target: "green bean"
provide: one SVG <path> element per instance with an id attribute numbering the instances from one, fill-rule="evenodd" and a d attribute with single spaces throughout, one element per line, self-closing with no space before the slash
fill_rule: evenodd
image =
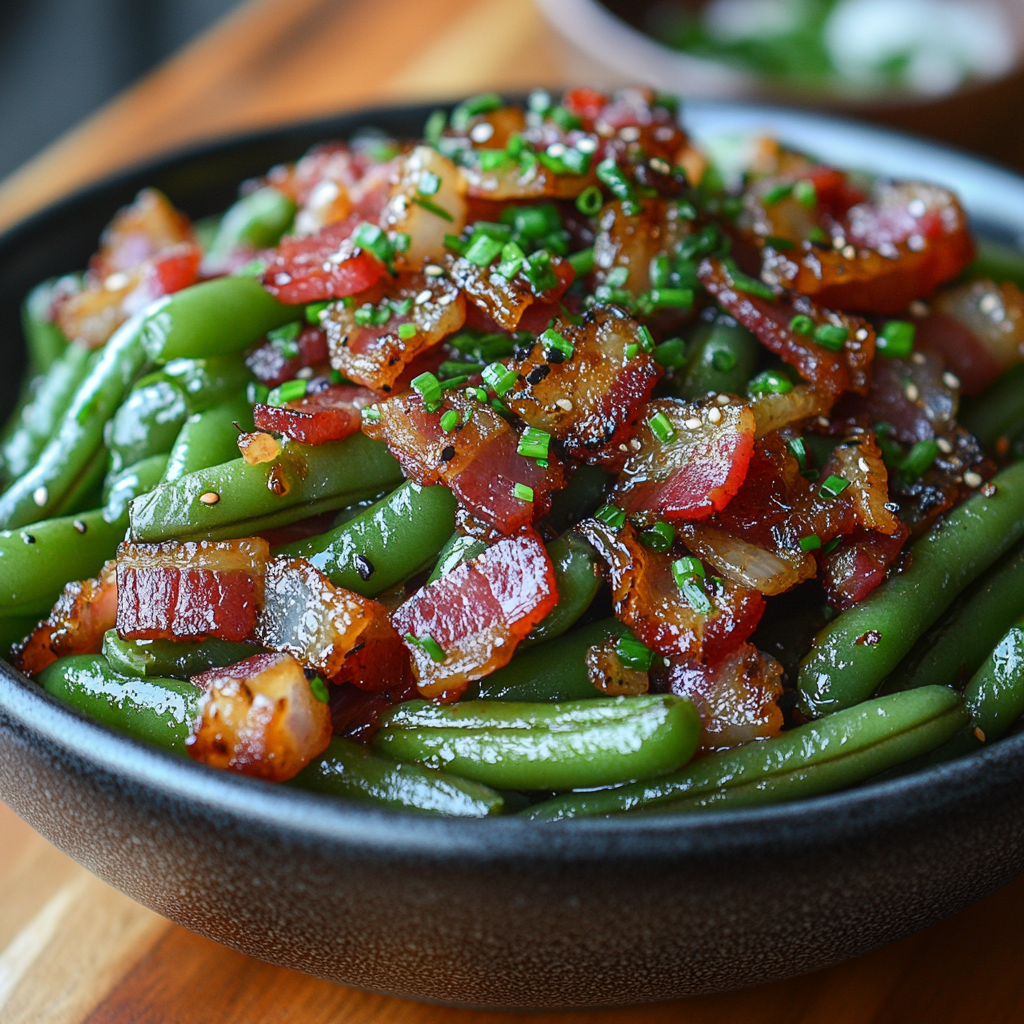
<path id="1" fill-rule="evenodd" d="M 816 795 L 851 786 L 933 749 L 953 736 L 966 720 L 966 712 L 958 695 L 944 687 L 931 686 L 872 700 L 796 728 L 777 737 L 704 757 L 680 772 L 643 782 L 592 793 L 569 793 L 535 805 L 524 812 L 531 818 L 549 820 L 648 810 L 695 811 L 719 806 L 734 807 L 768 804 Z"/>
<path id="2" fill-rule="evenodd" d="M 53 509 L 53 516 L 64 516 L 95 508 L 103 504 L 103 497 L 105 490 L 108 455 L 105 449 L 101 448 L 92 457 L 72 488 Z"/>
<path id="3" fill-rule="evenodd" d="M 593 466 L 582 465 L 575 469 L 569 477 L 566 487 L 554 494 L 548 519 L 555 530 L 561 532 L 592 514 L 601 503 L 605 487 L 611 478 L 608 474 Z"/>
<path id="4" fill-rule="evenodd" d="M 1024 463 L 1015 464 L 994 477 L 995 495 L 979 492 L 956 508 L 912 546 L 910 567 L 890 577 L 863 601 L 838 616 L 817 635 L 814 647 L 803 660 L 797 683 L 803 712 L 815 716 L 853 705 L 870 695 L 960 592 L 1024 536 Z"/>
<path id="5" fill-rule="evenodd" d="M 988 742 L 1003 736 L 1024 712 L 1024 620 L 1010 628 L 966 687 L 964 694 L 964 701 L 973 726 L 981 730 Z"/>
<path id="6" fill-rule="evenodd" d="M 444 485 L 425 487 L 407 481 L 390 494 L 343 525 L 318 536 L 281 547 L 275 553 L 306 558 L 336 585 L 368 597 L 382 593 L 430 565 L 454 529 L 455 498 Z"/>
<path id="7" fill-rule="evenodd" d="M 29 524 L 56 514 L 84 476 L 94 467 L 97 456 L 102 450 L 104 425 L 121 403 L 132 381 L 147 362 L 140 338 L 145 314 L 140 314 L 123 324 L 109 340 L 83 382 L 79 385 L 56 431 L 44 448 L 34 466 L 17 479 L 0 498 L 0 528 L 10 529 Z"/>
<path id="8" fill-rule="evenodd" d="M 75 343 L 68 346 L 65 352 L 52 363 L 38 382 L 29 400 L 23 407 L 0 453 L 6 476 L 13 480 L 30 469 L 55 431 L 76 390 L 89 372 L 94 360 L 94 353 L 81 344 Z"/>
<path id="9" fill-rule="evenodd" d="M 11 653 L 11 649 L 34 631 L 40 619 L 39 615 L 0 617 L 0 658 L 7 659 Z"/>
<path id="10" fill-rule="evenodd" d="M 894 692 L 929 684 L 937 684 L 958 688 L 978 670 L 1010 626 L 1024 614 L 1024 545 L 1020 545 L 961 595 L 917 642 L 914 647 L 882 685 L 882 692 Z"/>
<path id="11" fill-rule="evenodd" d="M 589 608 L 602 583 L 596 553 L 589 543 L 577 534 L 569 531 L 557 538 L 546 547 L 553 564 L 559 602 L 520 644 L 527 646 L 559 637 L 578 621 Z"/>
<path id="12" fill-rule="evenodd" d="M 159 484 L 165 475 L 168 458 L 166 454 L 156 454 L 140 461 L 108 479 L 108 485 L 103 492 L 103 513 L 107 521 L 127 521 L 128 504 L 135 498 L 152 490 Z"/>
<path id="13" fill-rule="evenodd" d="M 701 325 L 696 332 L 686 366 L 677 378 L 676 390 L 679 396 L 691 400 L 701 398 L 710 393 L 745 394 L 747 383 L 756 370 L 760 347 L 755 336 L 730 317 L 723 314 L 713 323 Z"/>
<path id="14" fill-rule="evenodd" d="M 296 210 L 295 203 L 278 189 L 268 186 L 257 190 L 240 199 L 228 209 L 220 221 L 217 232 L 209 247 L 207 255 L 213 261 L 223 260 L 237 248 L 264 249 L 276 246 L 293 222 Z"/>
<path id="15" fill-rule="evenodd" d="M 968 281 L 986 277 L 997 282 L 1011 281 L 1024 289 L 1024 254 L 1017 247 L 978 237 L 976 241 L 978 254 L 962 276 Z"/>
<path id="16" fill-rule="evenodd" d="M 1024 364 L 1017 364 L 1006 371 L 979 396 L 963 405 L 959 418 L 962 425 L 981 442 L 984 448 L 994 453 L 1001 438 L 1011 440 L 1024 431 Z"/>
<path id="17" fill-rule="evenodd" d="M 22 325 L 29 352 L 30 373 L 44 374 L 63 354 L 70 342 L 58 324 L 53 321 L 51 313 L 55 291 L 67 279 L 55 278 L 43 282 L 31 290 L 22 307 Z"/>
<path id="18" fill-rule="evenodd" d="M 585 661 L 587 649 L 611 637 L 627 635 L 628 629 L 614 617 L 586 625 L 554 639 L 525 650 L 518 650 L 508 664 L 467 689 L 464 699 L 480 699 L 490 701 L 536 702 L 560 702 L 599 698 L 602 694 L 590 681 Z"/>
<path id="19" fill-rule="evenodd" d="M 410 760 L 500 789 L 536 790 L 592 787 L 651 777 L 677 769 L 691 758 L 699 742 L 700 718 L 691 701 L 670 695 L 648 695 L 556 703 L 495 702 L 471 701 L 448 705 L 413 700 L 386 711 L 373 743 L 376 749 L 400 761 Z"/>
<path id="20" fill-rule="evenodd" d="M 179 388 L 184 396 L 190 414 L 203 411 L 224 402 L 244 395 L 247 384 L 254 379 L 241 352 L 228 355 L 193 359 L 175 359 L 140 380 L 135 387 L 142 387 L 162 380 Z"/>
<path id="21" fill-rule="evenodd" d="M 180 388 L 166 381 L 156 381 L 134 388 L 106 426 L 103 437 L 110 454 L 109 473 L 112 477 L 137 462 L 156 454 L 169 452 L 188 415 L 188 410 L 184 395 Z"/>
<path id="22" fill-rule="evenodd" d="M 231 665 L 263 652 L 264 648 L 254 644 L 227 641 L 217 638 L 211 638 L 198 642 L 179 642 L 161 639 L 151 640 L 122 640 L 115 631 L 111 630 L 104 635 L 102 653 L 114 671 L 124 676 L 143 677 L 162 676 L 187 679 L 209 669 Z"/>
<path id="23" fill-rule="evenodd" d="M 283 305 L 269 295 L 257 279 L 239 276 L 219 278 L 195 285 L 159 300 L 146 311 L 142 325 L 142 343 L 147 354 L 155 363 L 166 363 L 179 358 L 207 358 L 240 352 L 252 345 L 270 330 L 299 319 L 302 307 Z"/>
<path id="24" fill-rule="evenodd" d="M 184 753 L 186 740 L 191 733 L 202 692 L 199 687 L 190 682 L 176 679 L 131 677 L 118 675 L 100 655 L 79 655 L 60 659 L 41 673 L 37 681 L 50 694 L 105 725 L 167 750 Z"/>
<path id="25" fill-rule="evenodd" d="M 163 482 L 171 483 L 190 473 L 232 461 L 238 457 L 238 427 L 244 430 L 252 430 L 252 405 L 242 396 L 192 415 L 185 421 L 171 449 Z"/>
<path id="26" fill-rule="evenodd" d="M 313 761 L 289 783 L 300 788 L 370 803 L 390 809 L 451 816 L 483 817 L 502 813 L 505 801 L 500 794 L 485 786 L 442 772 L 412 764 L 401 764 L 375 754 L 355 741 L 334 737 L 325 753 Z"/>
<path id="27" fill-rule="evenodd" d="M 128 472 L 119 492 L 119 513 L 115 519 L 100 509 L 43 521 L 26 528 L 0 532 L 0 616 L 47 614 L 68 580 L 77 580 L 95 576 L 105 561 L 113 557 L 128 525 L 126 503 L 132 496 L 133 488 L 140 492 L 154 485 L 160 478 L 161 467 L 158 461 L 151 463 L 147 460 Z M 118 511 L 111 498 L 111 511 Z"/>
<path id="28" fill-rule="evenodd" d="M 488 546 L 485 542 L 464 534 L 454 533 L 438 554 L 437 561 L 433 570 L 428 578 L 427 583 L 431 583 L 446 575 L 463 562 L 474 558 L 485 551 Z"/>

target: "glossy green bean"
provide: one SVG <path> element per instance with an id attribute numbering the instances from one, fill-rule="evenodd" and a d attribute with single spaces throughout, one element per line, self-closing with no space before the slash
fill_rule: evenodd
<path id="1" fill-rule="evenodd" d="M 239 428 L 245 431 L 253 429 L 253 414 L 251 405 L 243 395 L 190 416 L 182 426 L 170 452 L 163 482 L 172 483 L 193 472 L 230 462 L 238 458 L 238 444 Z"/>
<path id="2" fill-rule="evenodd" d="M 585 661 L 587 649 L 611 637 L 626 635 L 628 629 L 614 617 L 588 624 L 547 642 L 525 650 L 518 650 L 510 662 L 468 689 L 464 699 L 480 699 L 490 701 L 535 702 L 564 702 L 598 698 L 603 695 L 590 681 Z"/>
<path id="3" fill-rule="evenodd" d="M 959 593 L 1024 536 L 1024 463 L 1018 463 L 1001 472 L 993 481 L 997 491 L 990 497 L 980 491 L 956 508 L 912 546 L 909 567 L 893 575 L 864 600 L 838 616 L 818 634 L 813 648 L 802 663 L 797 683 L 802 710 L 813 717 L 847 707 L 866 699 L 912 648 L 915 642 L 949 605 Z"/>
<path id="4" fill-rule="evenodd" d="M 167 381 L 156 381 L 134 388 L 107 424 L 104 433 L 104 440 L 109 452 L 109 475 L 115 475 L 145 458 L 170 451 L 188 415 L 188 408 L 181 389 Z"/>
<path id="5" fill-rule="evenodd" d="M 998 739 L 1024 714 L 1024 620 L 1010 628 L 965 688 L 964 701 L 973 726 L 981 730 L 987 741 Z"/>
<path id="6" fill-rule="evenodd" d="M 0 615 L 42 615 L 48 612 L 68 581 L 94 577 L 105 561 L 113 557 L 128 525 L 127 507 L 122 499 L 119 514 L 113 518 L 100 509 L 43 521 L 26 528 L 0 532 Z M 133 488 L 140 492 L 159 481 L 161 466 L 157 463 L 140 463 L 125 475 L 133 479 L 122 484 L 121 498 L 130 500 Z"/>
<path id="7" fill-rule="evenodd" d="M 1016 247 L 980 237 L 976 239 L 977 252 L 974 260 L 962 276 L 967 280 L 988 278 L 998 282 L 1011 281 L 1024 289 L 1024 253 Z"/>
<path id="8" fill-rule="evenodd" d="M 529 808 L 524 815 L 543 821 L 635 811 L 697 811 L 721 806 L 736 807 L 768 804 L 816 795 L 854 785 L 936 747 L 951 738 L 964 724 L 968 716 L 958 695 L 944 687 L 932 686 L 875 699 L 793 729 L 775 738 L 707 756 L 682 771 L 651 780 L 597 792 L 565 794 Z"/>
<path id="9" fill-rule="evenodd" d="M 1018 544 L 1016 548 L 956 599 L 928 631 L 923 634 L 914 647 L 882 685 L 881 692 L 894 692 L 923 685 L 936 684 L 958 688 L 980 668 L 993 649 L 1013 623 L 1024 614 L 1024 545 Z"/>
<path id="10" fill-rule="evenodd" d="M 410 760 L 500 789 L 525 790 L 553 790 L 602 786 L 633 779 L 649 778 L 677 769 L 691 758 L 699 743 L 700 717 L 690 701 L 669 694 L 556 703 L 539 703 L 470 701 L 447 705 L 413 700 L 386 711 L 374 740 L 375 749 L 400 761 Z"/>
<path id="11" fill-rule="evenodd" d="M 190 682 L 176 679 L 128 677 L 116 673 L 102 656 L 79 655 L 60 659 L 41 673 L 37 681 L 48 693 L 105 725 L 164 749 L 184 753 L 186 740 L 191 732 L 202 693 L 200 688 Z"/>
<path id="12" fill-rule="evenodd" d="M 59 424 L 77 389 L 89 372 L 96 355 L 83 345 L 76 343 L 68 346 L 64 353 L 53 362 L 38 381 L 29 399 L 21 409 L 0 451 L 5 476 L 10 479 L 16 479 L 32 467 Z"/>
<path id="13" fill-rule="evenodd" d="M 552 561 L 559 600 L 557 604 L 520 644 L 527 646 L 556 638 L 573 626 L 588 610 L 602 583 L 596 553 L 589 543 L 577 534 L 570 531 L 561 535 L 546 547 Z"/>
<path id="14" fill-rule="evenodd" d="M 128 506 L 134 498 L 149 492 L 159 485 L 165 474 L 168 458 L 166 454 L 156 454 L 140 461 L 108 479 L 103 495 L 103 515 L 109 522 L 127 520 Z"/>
<path id="15" fill-rule="evenodd" d="M 555 530 L 561 532 L 592 514 L 602 504 L 604 491 L 611 478 L 608 474 L 596 467 L 584 465 L 576 468 L 569 477 L 566 487 L 554 494 L 548 519 Z"/>
<path id="16" fill-rule="evenodd" d="M 132 503 L 130 510 L 131 534 L 135 541 L 152 542 L 167 540 L 218 539 L 245 536 L 344 506 L 363 496 L 376 493 L 401 479 L 401 469 L 383 444 L 358 433 L 342 441 L 315 446 L 288 443 L 272 462 L 250 466 L 242 458 L 188 474 L 171 483 L 166 483 Z"/>
<path id="17" fill-rule="evenodd" d="M 991 453 L 995 453 L 1000 438 L 1011 440 L 1024 432 L 1024 364 L 1018 364 L 1006 371 L 978 397 L 963 404 L 959 416 L 961 424 L 980 441 L 984 448 Z"/>
<path id="18" fill-rule="evenodd" d="M 407 482 L 372 506 L 344 524 L 318 536 L 281 547 L 276 553 L 306 558 L 336 585 L 368 597 L 376 596 L 429 566 L 454 530 L 455 498 L 447 488 L 441 485 L 426 487 Z"/>
<path id="19" fill-rule="evenodd" d="M 450 572 L 464 561 L 470 560 L 483 553 L 489 547 L 485 542 L 464 534 L 454 533 L 438 554 L 437 561 L 433 570 L 427 580 L 428 585 Z"/>
<path id="20" fill-rule="evenodd" d="M 686 364 L 681 374 L 677 376 L 675 390 L 679 396 L 691 400 L 701 398 L 710 393 L 745 394 L 747 383 L 756 370 L 760 347 L 755 336 L 724 313 L 712 324 L 701 325 L 696 332 Z"/>
<path id="21" fill-rule="evenodd" d="M 178 387 L 184 396 L 190 414 L 202 411 L 244 395 L 248 383 L 254 379 L 241 352 L 208 358 L 175 359 L 141 379 L 135 387 L 141 387 L 157 382 L 164 381 Z"/>
<path id="22" fill-rule="evenodd" d="M 289 783 L 303 789 L 370 803 L 388 809 L 450 816 L 483 817 L 502 813 L 505 802 L 501 795 L 488 787 L 447 773 L 409 763 L 400 763 L 375 754 L 359 743 L 335 736 L 323 755 L 313 761 Z"/>
<path id="23" fill-rule="evenodd" d="M 213 638 L 198 642 L 179 642 L 168 640 L 122 640 L 113 629 L 104 634 L 102 653 L 114 671 L 124 676 L 143 677 L 169 677 L 187 679 L 209 669 L 231 665 L 264 651 L 263 647 L 242 642 L 234 642 Z"/>
<path id="24" fill-rule="evenodd" d="M 81 480 L 95 466 L 98 454 L 102 452 L 104 425 L 120 405 L 132 382 L 148 362 L 140 339 L 145 314 L 139 314 L 120 327 L 106 344 L 87 376 L 77 389 L 55 432 L 40 454 L 34 466 L 17 479 L 0 498 L 0 528 L 10 529 L 30 524 L 57 514 Z"/>
<path id="25" fill-rule="evenodd" d="M 27 296 L 22 307 L 22 325 L 29 352 L 29 369 L 32 374 L 46 373 L 50 366 L 62 356 L 70 342 L 58 324 L 52 319 L 51 312 L 55 291 L 64 279 L 54 278 L 37 285 Z"/>
<path id="26" fill-rule="evenodd" d="M 240 352 L 252 345 L 270 330 L 296 320 L 301 316 L 301 307 L 283 305 L 272 297 L 255 278 L 239 276 L 219 278 L 198 284 L 161 299 L 146 311 L 141 329 L 142 344 L 150 359 L 157 363 L 166 363 L 179 358 L 207 358 Z"/>
<path id="27" fill-rule="evenodd" d="M 293 222 L 296 210 L 295 202 L 278 189 L 271 187 L 263 187 L 241 198 L 229 208 L 221 219 L 215 236 L 208 249 L 207 256 L 212 262 L 223 260 L 237 248 L 264 249 L 276 246 Z"/>

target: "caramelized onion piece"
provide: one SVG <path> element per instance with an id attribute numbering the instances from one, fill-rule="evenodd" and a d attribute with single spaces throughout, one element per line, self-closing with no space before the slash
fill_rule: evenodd
<path id="1" fill-rule="evenodd" d="M 67 584 L 48 618 L 14 649 L 14 664 L 19 670 L 30 675 L 37 675 L 55 661 L 66 656 L 101 652 L 103 634 L 115 626 L 117 611 L 117 588 L 114 561 L 108 561 L 97 578 Z"/>
<path id="2" fill-rule="evenodd" d="M 572 459 L 607 468 L 621 468 L 627 456 L 627 445 L 642 409 L 658 380 L 660 369 L 651 356 L 642 350 L 644 341 L 639 323 L 614 307 L 600 307 L 588 312 L 579 326 L 559 320 L 553 328 L 573 346 L 572 358 L 554 360 L 563 353 L 546 349 L 543 341 L 536 341 L 524 358 L 509 362 L 509 368 L 518 372 L 517 381 L 505 398 L 506 405 L 531 426 L 553 435 Z"/>
<path id="3" fill-rule="evenodd" d="M 702 519 L 725 507 L 743 483 L 754 446 L 755 420 L 750 407 L 731 400 L 725 403 L 715 400 L 693 403 L 664 398 L 648 404 L 623 469 L 614 487 L 614 501 L 628 512 L 648 511 L 672 519 Z"/>
<path id="4" fill-rule="evenodd" d="M 258 654 L 232 666 L 210 670 L 192 679 L 205 690 L 194 734 L 185 742 L 190 756 L 198 762 L 275 782 L 287 781 L 327 748 L 331 735 L 331 719 L 328 705 L 315 697 L 299 662 L 289 654 Z"/>
<path id="5" fill-rule="evenodd" d="M 809 419 L 827 414 L 832 406 L 832 399 L 828 395 L 818 391 L 806 384 L 798 384 L 791 391 L 784 394 L 770 393 L 759 395 L 752 399 L 751 403 L 756 423 L 756 437 L 760 438 L 772 433 L 801 423 Z"/>
<path id="6" fill-rule="evenodd" d="M 252 634 L 263 595 L 263 580 L 269 553 L 268 543 L 260 537 L 226 541 L 166 542 L 155 544 L 122 543 L 117 554 L 117 632 L 124 639 L 198 640 L 211 637 L 235 641 L 245 640 Z"/>
<path id="7" fill-rule="evenodd" d="M 518 643 L 559 601 L 552 563 L 540 538 L 530 530 L 504 539 L 417 592 L 398 609 L 393 616 L 394 626 L 406 639 L 420 693 L 429 698 L 457 699 L 467 685 L 508 664 Z"/>
<path id="8" fill-rule="evenodd" d="M 359 431 L 361 424 L 361 410 L 376 401 L 376 395 L 366 388 L 347 385 L 331 385 L 319 391 L 279 407 L 256 404 L 253 411 L 255 426 L 262 430 L 284 435 L 303 444 L 317 445 L 340 440 Z"/>

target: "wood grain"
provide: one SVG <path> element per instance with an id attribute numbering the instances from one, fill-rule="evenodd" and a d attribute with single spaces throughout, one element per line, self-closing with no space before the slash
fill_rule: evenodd
<path id="1" fill-rule="evenodd" d="M 505 1024 L 512 1019 L 523 1024 L 912 1024 L 1019 1024 L 1024 1016 L 1024 878 L 944 923 L 860 959 L 809 976 L 738 993 L 636 1009 L 590 1013 L 516 1015 L 446 1009 L 357 992 L 255 961 L 168 923 L 86 873 L 0 805 L 0 1024 L 263 1024 Z M 448 97 L 493 88 L 509 90 L 564 83 L 568 75 L 560 46 L 527 0 L 254 0 L 0 184 L 0 228 L 59 196 L 120 167 L 200 138 L 392 100 Z M 576 79 L 607 82 L 607 73 L 573 63 Z"/>

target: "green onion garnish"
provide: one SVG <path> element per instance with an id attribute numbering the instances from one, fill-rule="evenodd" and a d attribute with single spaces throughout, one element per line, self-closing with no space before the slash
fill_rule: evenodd
<path id="1" fill-rule="evenodd" d="M 648 672 L 653 662 L 654 652 L 639 641 L 629 636 L 619 637 L 615 650 L 621 664 L 626 667 L 643 672 Z"/>
<path id="2" fill-rule="evenodd" d="M 489 237 L 484 234 L 476 234 L 472 242 L 464 254 L 464 258 L 471 263 L 482 268 L 488 267 L 502 251 L 503 244 L 500 240 Z"/>
<path id="3" fill-rule="evenodd" d="M 527 502 L 533 502 L 534 498 L 534 492 L 532 487 L 521 483 L 515 483 L 513 490 L 513 496 L 517 499 Z"/>
<path id="4" fill-rule="evenodd" d="M 623 213 L 628 216 L 632 216 L 639 212 L 635 190 L 615 161 L 614 157 L 609 157 L 600 162 L 596 169 L 597 177 L 612 193 L 615 197 L 623 202 Z"/>
<path id="5" fill-rule="evenodd" d="M 310 688 L 313 695 L 316 700 L 325 704 L 329 702 L 329 692 L 323 680 L 318 675 L 309 681 Z"/>
<path id="6" fill-rule="evenodd" d="M 820 324 L 814 331 L 814 340 L 822 347 L 830 351 L 837 352 L 841 351 L 849 335 L 848 328 L 828 323 Z"/>
<path id="7" fill-rule="evenodd" d="M 916 331 L 915 325 L 907 321 L 894 320 L 886 323 L 877 338 L 876 346 L 879 353 L 890 358 L 907 358 L 912 354 Z"/>
<path id="8" fill-rule="evenodd" d="M 322 314 L 332 304 L 328 301 L 308 304 L 305 308 L 305 318 L 308 323 L 315 325 L 320 323 Z"/>
<path id="9" fill-rule="evenodd" d="M 272 342 L 292 342 L 297 339 L 301 329 L 301 325 L 297 320 L 268 332 L 267 337 Z"/>
<path id="10" fill-rule="evenodd" d="M 299 400 L 305 396 L 307 383 L 303 378 L 286 382 L 271 390 L 267 397 L 267 404 L 276 407 L 282 406 L 287 402 Z"/>
<path id="11" fill-rule="evenodd" d="M 577 278 L 583 277 L 591 272 L 594 268 L 594 250 L 592 246 L 574 253 L 570 254 L 567 259 L 574 271 Z"/>
<path id="12" fill-rule="evenodd" d="M 769 189 L 762 197 L 762 204 L 766 206 L 773 205 L 788 197 L 794 193 L 794 185 L 791 183 L 777 185 Z"/>
<path id="13" fill-rule="evenodd" d="M 449 222 L 453 222 L 454 218 L 452 214 L 432 200 L 419 196 L 414 196 L 411 200 L 412 203 Z M 445 236 L 446 239 L 450 236 Z"/>
<path id="14" fill-rule="evenodd" d="M 817 203 L 817 197 L 816 188 L 812 180 L 804 179 L 795 183 L 793 187 L 793 195 L 801 204 L 809 208 L 814 207 Z"/>
<path id="15" fill-rule="evenodd" d="M 646 325 L 642 324 L 638 326 L 637 334 L 640 346 L 645 353 L 651 353 L 654 349 L 654 341 L 649 329 Z"/>
<path id="16" fill-rule="evenodd" d="M 539 249 L 528 258 L 524 266 L 523 272 L 531 284 L 532 290 L 538 295 L 556 287 L 560 282 L 551 265 L 551 256 L 545 249 Z"/>
<path id="17" fill-rule="evenodd" d="M 694 293 L 692 289 L 674 288 L 657 288 L 651 290 L 641 297 L 641 303 L 649 305 L 652 310 L 659 309 L 673 309 L 688 310 L 692 307 L 694 300 Z"/>
<path id="18" fill-rule="evenodd" d="M 464 132 L 468 129 L 470 120 L 475 116 L 501 108 L 504 104 L 501 96 L 495 91 L 476 95 L 465 100 L 452 111 L 450 122 L 453 129 L 459 132 Z"/>
<path id="19" fill-rule="evenodd" d="M 458 426 L 460 419 L 460 415 L 458 411 L 454 409 L 449 409 L 444 412 L 440 419 L 440 426 L 443 431 L 447 432 L 451 432 Z"/>
<path id="20" fill-rule="evenodd" d="M 799 335 L 805 336 L 809 336 L 813 334 L 815 330 L 815 325 L 813 319 L 809 316 L 805 314 L 797 314 L 791 320 L 789 324 L 790 330 Z"/>
<path id="21" fill-rule="evenodd" d="M 266 404 L 269 396 L 269 388 L 265 385 L 258 382 L 252 381 L 247 384 L 246 393 L 247 401 L 251 404 Z"/>
<path id="22" fill-rule="evenodd" d="M 576 199 L 575 204 L 578 210 L 586 216 L 596 216 L 602 208 L 604 202 L 602 193 L 599 187 L 591 185 L 582 192 Z"/>
<path id="23" fill-rule="evenodd" d="M 527 458 L 544 459 L 548 458 L 551 437 L 546 431 L 530 427 L 525 429 L 519 440 L 517 447 L 518 454 Z"/>
<path id="24" fill-rule="evenodd" d="M 799 545 L 802 551 L 807 552 L 821 548 L 822 544 L 820 537 L 816 534 L 813 534 L 800 538 Z"/>
<path id="25" fill-rule="evenodd" d="M 580 118 L 568 110 L 561 105 L 550 108 L 545 115 L 566 131 L 576 130 L 582 127 L 582 122 Z"/>
<path id="26" fill-rule="evenodd" d="M 440 190 L 441 180 L 438 175 L 428 171 L 422 171 L 416 190 L 420 196 L 427 197 L 434 195 Z"/>
<path id="27" fill-rule="evenodd" d="M 837 497 L 850 486 L 850 482 L 842 477 L 832 474 L 823 481 L 819 489 L 819 496 L 826 499 L 833 499 Z"/>
<path id="28" fill-rule="evenodd" d="M 915 444 L 902 462 L 899 468 L 902 475 L 908 479 L 915 480 L 921 477 L 934 463 L 940 451 L 938 444 L 932 440 L 925 440 Z"/>
<path id="29" fill-rule="evenodd" d="M 669 550 L 674 542 L 676 531 L 672 525 L 664 521 L 660 521 L 641 533 L 640 538 L 642 542 L 655 551 L 662 552 Z"/>
<path id="30" fill-rule="evenodd" d="M 429 634 L 422 638 L 417 638 L 410 633 L 408 633 L 403 636 L 407 642 L 416 646 L 423 650 L 435 662 L 440 663 L 444 661 L 446 657 L 445 653 L 438 642 Z"/>
<path id="31" fill-rule="evenodd" d="M 537 337 L 543 348 L 545 358 L 548 362 L 559 363 L 572 358 L 574 351 L 573 344 L 561 334 L 550 328 Z"/>
<path id="32" fill-rule="evenodd" d="M 805 443 L 803 437 L 797 437 L 787 441 L 786 446 L 788 450 L 796 460 L 801 470 L 806 469 L 808 464 L 807 459 L 807 452 Z"/>
<path id="33" fill-rule="evenodd" d="M 420 394 L 428 411 L 434 412 L 440 407 L 442 396 L 442 388 L 438 379 L 432 372 L 425 372 L 413 379 L 411 383 L 412 388 Z"/>
<path id="34" fill-rule="evenodd" d="M 686 360 L 686 342 L 679 338 L 673 338 L 661 343 L 654 348 L 653 355 L 656 362 L 666 369 L 677 369 L 683 366 Z"/>
<path id="35" fill-rule="evenodd" d="M 499 397 L 504 396 L 514 384 L 517 376 L 515 372 L 502 364 L 495 362 L 486 366 L 482 372 L 483 379 Z"/>
<path id="36" fill-rule="evenodd" d="M 424 138 L 432 145 L 436 145 L 442 136 L 448 120 L 445 111 L 441 109 L 437 109 L 432 112 L 427 121 L 424 128 Z"/>
<path id="37" fill-rule="evenodd" d="M 363 422 L 370 423 L 378 423 L 381 419 L 381 411 L 377 405 L 365 407 L 361 410 L 361 418 Z"/>
<path id="38" fill-rule="evenodd" d="M 364 221 L 356 228 L 351 237 L 354 246 L 369 251 L 379 260 L 389 266 L 394 256 L 394 247 L 384 231 L 378 226 Z"/>
<path id="39" fill-rule="evenodd" d="M 410 322 L 399 325 L 398 331 L 398 335 L 401 340 L 408 340 L 412 338 L 416 335 L 418 330 L 416 324 Z"/>
<path id="40" fill-rule="evenodd" d="M 648 422 L 651 430 L 658 439 L 664 443 L 669 443 L 675 440 L 677 436 L 675 429 L 670 421 L 663 411 L 658 411 Z"/>
<path id="41" fill-rule="evenodd" d="M 753 377 L 748 383 L 748 394 L 753 397 L 763 396 L 771 394 L 786 394 L 792 391 L 793 385 L 789 378 L 777 371 L 771 370 L 765 370 Z"/>
<path id="42" fill-rule="evenodd" d="M 841 537 L 836 537 L 823 546 L 822 551 L 823 554 L 827 555 L 833 552 L 838 547 L 841 542 Z"/>
<path id="43" fill-rule="evenodd" d="M 625 512 L 621 509 L 611 504 L 604 504 L 594 514 L 594 518 L 603 523 L 615 529 L 620 528 L 625 522 Z"/>

